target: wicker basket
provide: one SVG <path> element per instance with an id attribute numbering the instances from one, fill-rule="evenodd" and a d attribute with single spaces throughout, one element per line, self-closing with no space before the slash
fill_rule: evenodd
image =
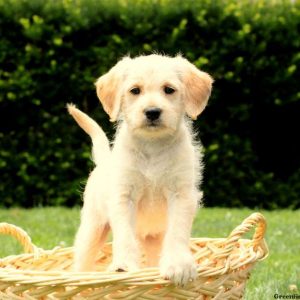
<path id="1" fill-rule="evenodd" d="M 71 272 L 73 259 L 73 248 L 63 248 L 57 247 L 51 250 L 43 250 L 33 245 L 29 236 L 21 228 L 5 223 L 0 223 L 0 233 L 14 236 L 24 247 L 26 254 L 16 255 L 0 259 L 0 299 L 14 300 L 19 299 L 130 299 L 152 300 L 163 299 L 242 299 L 246 281 L 255 262 L 266 258 L 268 254 L 268 249 L 264 239 L 266 224 L 264 217 L 259 213 L 254 213 L 243 221 L 243 223 L 234 229 L 228 238 L 191 238 L 190 246 L 198 265 L 198 279 L 185 287 L 176 287 L 168 281 L 161 278 L 157 268 L 144 268 L 137 272 L 128 272 L 117 273 L 104 271 L 111 260 L 111 244 L 107 243 L 97 259 L 98 272 L 82 273 Z M 242 235 L 250 230 L 253 226 L 257 226 L 252 240 L 241 239 Z"/>

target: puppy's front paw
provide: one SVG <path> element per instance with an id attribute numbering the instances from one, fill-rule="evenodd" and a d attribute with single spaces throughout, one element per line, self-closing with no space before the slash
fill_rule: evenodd
<path id="1" fill-rule="evenodd" d="M 177 252 L 173 252 L 167 253 L 162 256 L 160 263 L 160 273 L 165 279 L 169 279 L 176 285 L 184 286 L 195 279 L 197 276 L 196 264 L 192 255 L 189 251 L 181 252 Z"/>

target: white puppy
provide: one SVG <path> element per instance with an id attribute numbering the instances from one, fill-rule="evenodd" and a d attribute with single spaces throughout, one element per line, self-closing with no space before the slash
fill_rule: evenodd
<path id="1" fill-rule="evenodd" d="M 128 271 L 138 269 L 140 261 L 140 249 L 144 253 L 148 266 L 159 266 L 162 277 L 171 279 L 174 283 L 183 285 L 196 277 L 196 266 L 189 248 L 189 239 L 194 216 L 201 194 L 198 189 L 201 179 L 201 145 L 195 142 L 190 123 L 186 115 L 194 119 L 203 111 L 210 95 L 213 81 L 209 75 L 199 70 L 185 59 L 180 56 L 172 57 L 157 55 L 150 55 L 133 58 L 125 57 L 120 61 L 106 74 L 100 77 L 96 83 L 97 94 L 111 121 L 119 121 L 116 136 L 111 150 L 107 138 L 97 123 L 72 105 L 68 106 L 69 112 L 83 129 L 91 136 L 93 143 L 93 155 L 96 167 L 90 175 L 84 193 L 84 205 L 82 210 L 81 223 L 75 242 L 75 268 L 80 271 L 90 271 L 94 268 L 96 256 L 106 239 L 107 234 L 111 227 L 113 234 L 113 260 L 109 270 L 118 271 Z"/>

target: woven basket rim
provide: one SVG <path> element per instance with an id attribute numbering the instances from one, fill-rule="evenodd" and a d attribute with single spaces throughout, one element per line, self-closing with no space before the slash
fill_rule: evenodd
<path id="1" fill-rule="evenodd" d="M 45 256 L 45 257 L 62 253 L 72 253 L 75 247 L 56 247 L 50 250 L 45 250 L 37 247 L 32 243 L 30 238 L 24 230 L 14 225 L 6 223 L 0 223 L 0 233 L 12 235 L 22 243 L 27 253 L 12 255 L 0 259 L 0 280 L 9 274 L 14 279 L 21 278 L 26 281 L 35 276 L 35 281 L 40 280 L 40 285 L 43 285 L 42 282 L 51 278 L 65 282 L 69 280 L 78 282 L 83 280 L 88 281 L 94 280 L 96 282 L 106 279 L 110 281 L 127 280 L 136 280 L 141 273 L 143 276 L 150 277 L 157 284 L 169 284 L 169 281 L 161 278 L 158 267 L 150 268 L 143 268 L 134 272 L 110 272 L 106 271 L 88 272 L 65 271 L 29 270 L 16 269 L 11 267 L 1 267 L 8 261 L 18 260 L 18 258 L 30 257 L 37 258 Z M 260 261 L 265 259 L 268 255 L 269 251 L 264 239 L 266 224 L 265 218 L 259 213 L 254 213 L 244 220 L 242 224 L 236 227 L 227 238 L 201 237 L 194 237 L 190 239 L 191 248 L 193 244 L 202 243 L 216 243 L 225 244 L 224 249 L 230 251 L 237 243 L 251 245 L 252 250 L 257 252 L 255 257 L 255 261 Z M 198 276 L 209 276 L 210 272 L 207 272 L 208 268 L 202 268 L 201 264 L 197 264 Z M 243 235 L 256 225 L 255 233 L 252 240 L 242 238 Z M 105 244 L 111 247 L 111 241 Z M 218 275 L 218 270 L 214 273 Z M 230 270 L 234 270 L 233 266 Z M 225 271 L 223 269 L 220 274 Z M 89 285 L 92 283 L 85 283 Z"/>

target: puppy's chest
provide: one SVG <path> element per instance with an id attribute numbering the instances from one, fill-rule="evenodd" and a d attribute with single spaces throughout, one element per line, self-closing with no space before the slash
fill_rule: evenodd
<path id="1" fill-rule="evenodd" d="M 158 209 L 162 214 L 166 213 L 164 209 L 161 209 L 166 207 L 167 199 L 169 190 L 170 190 L 174 180 L 173 175 L 172 165 L 170 160 L 153 158 L 151 158 L 143 161 L 140 161 L 137 170 L 137 174 L 138 182 L 135 186 L 135 193 L 134 197 L 139 209 L 139 214 L 153 216 L 153 213 L 157 213 Z"/>
<path id="2" fill-rule="evenodd" d="M 137 160 L 137 166 L 136 170 L 143 185 L 151 190 L 155 190 L 161 188 L 159 187 L 168 185 L 171 180 L 172 182 L 173 172 L 172 159 L 165 156 L 161 156 L 159 157 L 150 157 L 142 159 Z"/>
<path id="3" fill-rule="evenodd" d="M 169 151 L 162 152 L 158 155 L 136 155 L 132 165 L 134 172 L 134 196 L 135 201 L 147 203 L 145 206 L 151 205 L 155 206 L 158 202 L 165 201 L 170 190 L 174 190 L 176 183 L 181 176 L 180 167 L 182 163 L 175 153 L 169 149 Z"/>

